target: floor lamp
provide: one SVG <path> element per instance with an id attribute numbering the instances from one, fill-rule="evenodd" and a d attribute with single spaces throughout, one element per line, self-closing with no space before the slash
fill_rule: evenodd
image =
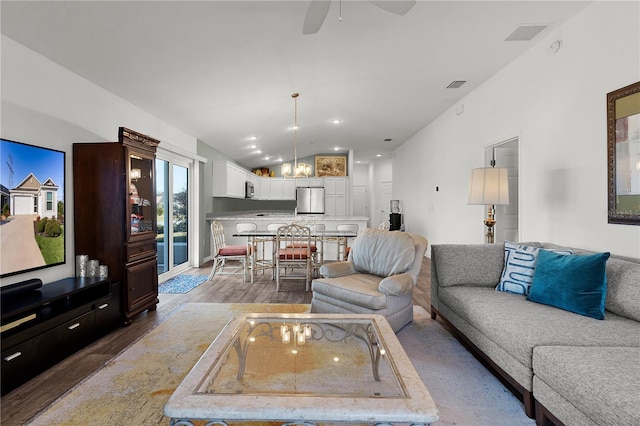
<path id="1" fill-rule="evenodd" d="M 494 209 L 495 205 L 509 205 L 508 173 L 506 168 L 501 168 L 487 167 L 485 168 L 478 168 L 471 170 L 469 185 L 468 205 L 489 205 L 487 218 L 484 222 L 487 228 L 486 235 L 486 243 L 494 243 L 494 233 L 493 228 L 495 224 Z"/>

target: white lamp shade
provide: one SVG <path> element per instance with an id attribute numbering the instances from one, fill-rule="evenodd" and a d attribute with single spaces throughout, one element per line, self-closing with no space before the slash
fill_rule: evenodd
<path id="1" fill-rule="evenodd" d="M 489 205 L 509 205 L 508 172 L 506 168 L 498 168 L 488 167 L 486 168 L 478 168 L 471 170 L 469 186 L 468 204 Z"/>

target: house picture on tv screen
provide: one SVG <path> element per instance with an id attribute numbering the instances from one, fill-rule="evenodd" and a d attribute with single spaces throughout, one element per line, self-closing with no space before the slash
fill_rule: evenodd
<path id="1" fill-rule="evenodd" d="M 0 277 L 11 275 L 65 263 L 65 248 L 64 227 L 65 205 L 64 200 L 65 152 L 59 151 L 4 139 L 0 139 L 0 257 Z"/>

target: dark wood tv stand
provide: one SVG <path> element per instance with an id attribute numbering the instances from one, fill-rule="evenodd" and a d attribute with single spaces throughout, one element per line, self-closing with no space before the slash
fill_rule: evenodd
<path id="1" fill-rule="evenodd" d="M 111 282 L 111 278 L 82 278 L 70 277 L 44 285 L 38 289 L 2 296 L 1 331 L 1 391 L 3 395 L 103 335 L 116 326 L 121 323 L 120 302 L 120 284 Z"/>

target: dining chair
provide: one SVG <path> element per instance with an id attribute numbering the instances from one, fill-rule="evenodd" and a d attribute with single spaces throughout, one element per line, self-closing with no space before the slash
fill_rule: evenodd
<path id="1" fill-rule="evenodd" d="M 309 291 L 309 285 L 311 277 L 312 266 L 311 241 L 311 232 L 309 227 L 303 226 L 296 224 L 290 224 L 279 228 L 276 232 L 275 251 L 275 259 L 276 291 L 279 291 L 281 278 L 283 274 L 289 279 L 305 279 L 305 291 Z M 291 273 L 286 273 L 288 269 Z"/>
<path id="2" fill-rule="evenodd" d="M 302 226 L 305 226 L 309 228 L 312 235 L 309 247 L 311 252 L 311 258 L 312 276 L 317 278 L 319 269 L 323 262 L 323 240 L 324 239 L 312 236 L 317 231 L 326 231 L 326 224 L 318 224 L 313 221 L 300 220 L 292 223 Z M 301 247 L 306 245 L 303 243 L 296 244 L 289 244 L 289 247 Z M 320 248 L 316 245 L 320 242 Z"/>
<path id="3" fill-rule="evenodd" d="M 224 228 L 220 222 L 212 221 L 210 228 L 212 237 L 213 247 L 213 266 L 210 274 L 207 280 L 211 280 L 215 275 L 232 274 L 238 274 L 242 272 L 246 282 L 247 278 L 248 250 L 246 245 L 227 245 L 225 241 Z M 231 272 L 224 272 L 224 268 L 229 260 L 234 261 L 238 261 L 242 264 L 241 268 L 236 269 Z"/>

